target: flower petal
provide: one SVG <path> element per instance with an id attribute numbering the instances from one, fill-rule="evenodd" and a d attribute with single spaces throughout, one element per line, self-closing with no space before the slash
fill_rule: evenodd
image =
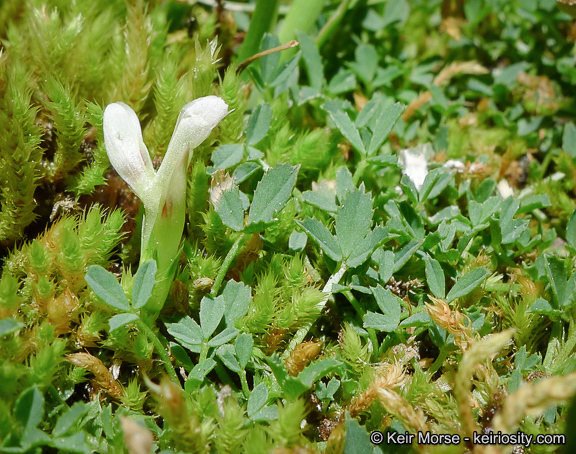
<path id="1" fill-rule="evenodd" d="M 104 139 L 107 152 L 110 162 L 119 175 L 130 185 L 138 197 L 142 199 L 146 189 L 151 183 L 155 175 L 152 162 L 146 146 L 143 141 L 141 127 L 136 113 L 126 104 L 119 102 L 108 105 L 105 110 L 103 120 Z"/>
<path id="2" fill-rule="evenodd" d="M 167 166 L 171 168 L 178 162 L 181 157 L 182 153 L 192 150 L 201 144 L 218 124 L 228 113 L 228 105 L 220 98 L 216 96 L 207 96 L 195 100 L 185 105 L 181 111 L 178 118 L 173 135 L 169 144 L 163 163 L 166 162 Z M 187 155 L 186 164 L 188 163 L 191 155 Z"/>

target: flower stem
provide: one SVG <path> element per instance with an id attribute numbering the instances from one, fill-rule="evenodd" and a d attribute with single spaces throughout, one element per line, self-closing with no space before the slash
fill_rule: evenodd
<path id="1" fill-rule="evenodd" d="M 316 44 L 320 50 L 326 42 L 333 33 L 337 31 L 338 27 L 348 8 L 350 0 L 343 0 L 340 4 L 338 8 L 332 15 L 326 24 L 322 28 L 318 34 L 316 40 Z"/>
<path id="2" fill-rule="evenodd" d="M 217 276 L 211 291 L 211 295 L 218 295 L 219 290 L 231 264 L 235 258 L 239 250 L 241 245 L 247 236 L 243 233 L 235 242 L 229 251 L 225 258 L 224 262 L 220 268 Z"/>
<path id="3" fill-rule="evenodd" d="M 153 331 L 142 319 L 138 318 L 137 323 L 139 329 L 145 333 L 149 340 L 149 341 L 153 343 L 158 354 L 164 363 L 166 371 L 174 383 L 180 383 L 169 357 L 164 347 L 156 335 Z"/>

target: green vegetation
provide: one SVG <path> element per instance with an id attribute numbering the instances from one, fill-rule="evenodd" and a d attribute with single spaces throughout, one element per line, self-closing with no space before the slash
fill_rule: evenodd
<path id="1" fill-rule="evenodd" d="M 370 442 L 373 431 L 471 436 L 475 433 L 569 434 L 567 452 L 573 452 L 576 408 L 569 410 L 576 388 L 576 128 L 576 29 L 567 4 L 561 11 L 553 0 L 383 0 L 109 1 L 3 0 L 0 4 L 0 402 L 0 452 L 149 453 L 287 453 L 506 453 L 512 446 L 454 444 L 389 446 Z M 523 453 L 560 453 L 561 445 L 530 445 Z M 188 125 L 191 100 L 211 99 Z M 141 175 L 135 179 L 128 161 L 132 155 L 142 161 Z M 294 38 L 299 45 L 280 51 L 276 49 Z M 143 146 L 124 147 L 126 137 Z"/>

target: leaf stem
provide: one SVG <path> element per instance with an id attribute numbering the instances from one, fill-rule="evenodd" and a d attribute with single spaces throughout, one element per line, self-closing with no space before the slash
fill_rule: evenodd
<path id="1" fill-rule="evenodd" d="M 448 355 L 448 352 L 446 348 L 441 348 L 438 356 L 432 365 L 427 371 L 430 375 L 431 376 L 435 374 L 440 368 L 443 364 Z"/>
<path id="2" fill-rule="evenodd" d="M 359 181 L 365 170 L 368 166 L 368 162 L 366 160 L 364 156 L 358 165 L 355 172 L 354 171 L 353 180 L 354 184 L 357 186 Z"/>
<path id="3" fill-rule="evenodd" d="M 363 309 L 358 301 L 355 297 L 350 290 L 343 292 L 344 295 L 355 309 L 357 313 L 361 318 L 365 315 L 366 311 Z"/>
<path id="4" fill-rule="evenodd" d="M 207 359 L 207 356 L 209 348 L 208 343 L 208 339 L 205 339 L 203 343 L 202 344 L 200 355 L 198 363 L 202 363 L 203 361 Z"/>
<path id="5" fill-rule="evenodd" d="M 245 370 L 241 370 L 239 374 L 241 381 L 242 390 L 244 394 L 244 396 L 248 399 L 250 395 L 250 391 L 247 380 L 246 376 L 246 372 Z"/>
<path id="6" fill-rule="evenodd" d="M 142 319 L 138 318 L 137 323 L 138 328 L 145 333 L 149 340 L 153 343 L 158 354 L 164 363 L 165 368 L 172 381 L 179 384 L 180 382 L 177 376 L 174 368 L 167 353 L 159 339 L 153 331 Z"/>
<path id="7" fill-rule="evenodd" d="M 223 281 L 233 260 L 234 260 L 244 239 L 246 238 L 246 234 L 241 234 L 238 238 L 233 245 L 226 256 L 225 260 L 220 268 L 217 276 L 211 291 L 211 295 L 217 296 Z"/>
<path id="8" fill-rule="evenodd" d="M 345 0 L 340 3 L 338 8 L 332 15 L 326 24 L 322 28 L 319 32 L 316 41 L 317 47 L 321 49 L 330 36 L 334 33 L 341 21 L 347 11 L 350 0 Z"/>

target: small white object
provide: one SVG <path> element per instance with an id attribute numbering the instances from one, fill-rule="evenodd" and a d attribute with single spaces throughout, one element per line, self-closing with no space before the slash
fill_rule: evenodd
<path id="1" fill-rule="evenodd" d="M 509 197 L 513 197 L 514 195 L 514 191 L 512 187 L 510 185 L 507 179 L 503 179 L 498 183 L 497 187 L 498 191 L 502 197 L 503 198 L 505 199 Z"/>
<path id="2" fill-rule="evenodd" d="M 429 143 L 412 148 L 401 150 L 401 156 L 400 157 L 404 167 L 403 173 L 408 176 L 413 183 L 417 190 L 420 190 L 428 173 L 428 169 L 427 164 L 428 160 L 428 156 L 431 152 Z"/>
<path id="3" fill-rule="evenodd" d="M 452 159 L 450 159 L 444 163 L 444 167 L 453 169 L 457 170 L 458 173 L 462 173 L 464 171 L 465 167 L 464 163 L 458 160 Z"/>

